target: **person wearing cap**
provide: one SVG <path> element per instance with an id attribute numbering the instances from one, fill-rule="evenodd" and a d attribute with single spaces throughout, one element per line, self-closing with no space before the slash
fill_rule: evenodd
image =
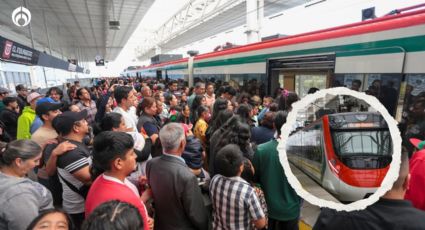
<path id="1" fill-rule="evenodd" d="M 0 87 L 0 113 L 5 107 L 5 106 L 3 102 L 3 99 L 9 95 L 10 91 L 7 89 L 3 87 Z"/>
<path id="2" fill-rule="evenodd" d="M 16 97 L 5 97 L 2 102 L 4 103 L 5 107 L 0 113 L 0 121 L 1 121 L 5 124 L 4 131 L 10 136 L 11 140 L 15 140 L 17 135 L 17 123 L 19 115 L 19 106 Z"/>
<path id="3" fill-rule="evenodd" d="M 30 139 L 31 137 L 31 131 L 30 133 L 32 123 L 33 123 L 36 117 L 35 108 L 36 110 L 36 105 L 37 101 L 42 97 L 39 93 L 34 92 L 30 94 L 29 94 L 27 98 L 27 102 L 29 103 L 29 106 L 25 106 L 21 114 L 18 119 L 17 132 L 17 139 Z"/>
<path id="4" fill-rule="evenodd" d="M 24 107 L 28 105 L 27 101 L 28 91 L 28 90 L 24 85 L 20 84 L 15 87 L 16 92 L 18 95 L 17 97 L 20 110 L 18 111 L 23 112 Z"/>
<path id="5" fill-rule="evenodd" d="M 62 197 L 63 199 L 62 206 L 65 211 L 69 213 L 74 223 L 79 229 L 84 219 L 84 207 L 85 197 L 87 194 L 89 186 L 91 183 L 91 177 L 89 172 L 90 158 L 90 153 L 88 148 L 82 141 L 89 132 L 89 127 L 86 119 L 88 111 L 84 110 L 78 113 L 67 111 L 56 116 L 53 120 L 52 125 L 63 142 L 68 142 L 76 146 L 68 151 L 53 151 L 59 145 L 55 144 L 47 145 L 44 153 L 45 155 L 43 160 L 46 162 L 46 170 L 49 175 L 54 175 L 54 171 L 51 171 L 52 166 L 56 166 L 58 176 L 59 176 L 63 189 Z"/>
<path id="6" fill-rule="evenodd" d="M 48 140 L 54 139 L 58 136 L 55 130 L 52 125 L 52 121 L 57 115 L 61 114 L 60 107 L 61 109 L 61 104 L 57 103 L 54 103 L 46 101 L 40 103 L 44 98 L 39 100 L 37 104 L 36 111 L 37 116 L 40 118 L 43 123 L 43 125 L 34 132 L 31 137 L 31 140 L 35 141 L 38 145 L 39 144 L 42 148 Z"/>
<path id="7" fill-rule="evenodd" d="M 32 136 L 43 124 L 43 122 L 41 118 L 37 115 L 34 120 L 32 124 L 31 125 L 30 132 Z M 36 106 L 37 108 L 39 104 L 47 102 L 52 103 L 56 103 L 52 98 L 48 97 L 43 97 L 39 99 L 36 104 Z"/>
<path id="8" fill-rule="evenodd" d="M 404 198 L 412 202 L 413 206 L 418 209 L 425 211 L 425 190 L 424 192 L 425 184 L 425 141 L 419 140 L 421 139 L 411 138 L 410 141 L 418 150 L 412 156 L 409 162 L 409 169 L 410 179 L 409 186 L 407 190 Z"/>

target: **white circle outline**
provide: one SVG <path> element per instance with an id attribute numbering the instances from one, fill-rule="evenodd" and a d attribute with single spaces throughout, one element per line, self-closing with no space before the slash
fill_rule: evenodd
<path id="1" fill-rule="evenodd" d="M 368 95 L 364 93 L 351 90 L 345 87 L 335 87 L 337 88 L 332 88 L 320 90 L 313 94 L 309 94 L 300 100 L 292 104 L 292 111 L 288 114 L 286 123 L 281 127 L 281 137 L 277 148 L 279 152 L 279 159 L 289 183 L 299 196 L 311 204 L 321 207 L 325 207 L 337 210 L 338 211 L 351 211 L 364 209 L 368 206 L 374 203 L 390 189 L 398 177 L 401 159 L 401 142 L 402 142 L 399 130 L 397 126 L 397 122 L 388 112 L 384 106 L 380 103 L 376 97 Z M 286 153 L 286 142 L 292 129 L 293 125 L 296 121 L 297 114 L 300 109 L 305 108 L 319 98 L 323 98 L 326 94 L 337 95 L 349 95 L 363 100 L 380 113 L 384 118 L 389 128 L 393 146 L 392 160 L 388 171 L 377 191 L 366 199 L 362 199 L 348 204 L 337 203 L 319 198 L 311 194 L 302 188 L 301 184 L 291 171 Z"/>

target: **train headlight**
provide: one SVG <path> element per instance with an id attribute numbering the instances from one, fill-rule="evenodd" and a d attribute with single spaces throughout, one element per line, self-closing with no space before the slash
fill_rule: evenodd
<path id="1" fill-rule="evenodd" d="M 368 117 L 368 115 L 364 114 L 356 114 L 355 117 L 358 121 L 366 121 Z"/>

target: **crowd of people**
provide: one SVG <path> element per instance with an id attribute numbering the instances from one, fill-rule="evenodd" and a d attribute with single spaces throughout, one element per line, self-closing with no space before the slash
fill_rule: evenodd
<path id="1" fill-rule="evenodd" d="M 277 147 L 282 127 L 293 103 L 299 99 L 295 93 L 283 90 L 276 97 L 255 95 L 240 91 L 229 85 L 217 85 L 213 82 L 198 82 L 190 89 L 181 81 L 167 81 L 152 79 L 116 79 L 97 80 L 92 87 L 81 87 L 77 81 L 62 88 L 51 87 L 45 95 L 29 91 L 23 84 L 16 87 L 17 97 L 10 97 L 8 89 L 0 88 L 0 204 L 0 229 L 146 229 L 170 230 L 168 229 L 298 229 L 302 200 L 288 183 L 279 160 Z M 417 199 L 418 189 L 409 198 L 417 209 L 404 199 L 409 183 L 409 166 L 404 159 L 399 179 L 392 190 L 377 203 L 388 208 L 403 206 L 403 213 L 410 213 L 410 219 L 377 218 L 374 223 L 398 221 L 396 226 L 407 227 L 413 224 L 425 226 L 425 211 L 424 200 Z M 360 218 L 366 215 L 347 213 L 343 215 L 324 210 L 317 223 L 316 229 L 327 229 L 333 217 L 338 217 L 344 223 L 343 218 Z M 384 211 L 371 205 L 368 216 Z"/>

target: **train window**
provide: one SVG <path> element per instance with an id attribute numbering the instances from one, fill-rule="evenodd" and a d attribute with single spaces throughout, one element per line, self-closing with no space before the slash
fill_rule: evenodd
<path id="1" fill-rule="evenodd" d="M 378 99 L 385 107 L 391 115 L 395 116 L 396 112 L 398 96 L 402 78 L 401 74 L 337 74 L 334 78 L 332 87 L 344 86 L 357 91 L 363 91 L 370 95 L 377 97 Z M 357 82 L 357 85 L 352 83 Z"/>
<path id="2" fill-rule="evenodd" d="M 301 98 L 305 96 L 310 88 L 315 87 L 315 88 L 324 89 L 326 88 L 327 75 L 325 74 L 296 74 L 295 77 L 295 90 L 296 92 Z"/>
<path id="3" fill-rule="evenodd" d="M 408 149 L 411 156 L 414 150 L 414 146 L 410 144 L 409 138 L 417 138 L 423 140 L 425 139 L 425 74 L 410 74 L 406 76 L 406 85 L 404 93 L 404 101 L 402 106 L 402 110 L 401 121 L 399 127 L 403 137 L 403 143 Z"/>
<path id="4" fill-rule="evenodd" d="M 349 132 L 345 131 L 332 131 L 333 138 L 335 151 L 340 157 L 357 156 L 388 156 L 392 154 L 392 145 L 390 133 L 388 130 L 376 129 L 378 130 L 353 130 Z"/>
<path id="5" fill-rule="evenodd" d="M 239 89 L 240 92 L 246 92 L 252 95 L 258 95 L 263 96 L 265 92 L 266 86 L 264 83 L 267 82 L 266 79 L 266 75 L 264 74 L 231 74 L 230 77 L 229 81 L 233 82 L 237 85 L 234 85 L 235 88 Z"/>

